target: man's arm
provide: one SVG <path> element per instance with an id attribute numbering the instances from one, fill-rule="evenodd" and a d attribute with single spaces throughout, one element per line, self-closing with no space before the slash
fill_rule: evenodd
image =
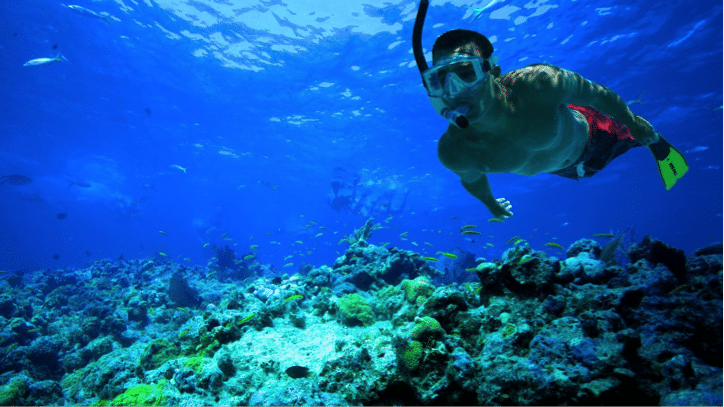
<path id="1" fill-rule="evenodd" d="M 508 218 L 514 214 L 510 212 L 511 204 L 503 198 L 497 199 L 493 197 L 492 191 L 486 174 L 481 173 L 478 179 L 471 182 L 467 181 L 465 177 L 461 175 L 461 182 L 464 188 L 473 196 L 482 202 L 489 210 L 493 216 L 503 219 Z"/>
<path id="2" fill-rule="evenodd" d="M 536 85 L 532 90 L 541 92 L 541 99 L 556 105 L 564 104 L 585 105 L 591 106 L 621 122 L 629 128 L 634 138 L 640 143 L 646 146 L 659 140 L 659 135 L 650 123 L 641 117 L 634 114 L 622 98 L 610 89 L 587 79 L 575 72 L 550 65 L 538 65 L 531 68 L 537 72 L 534 76 Z"/>

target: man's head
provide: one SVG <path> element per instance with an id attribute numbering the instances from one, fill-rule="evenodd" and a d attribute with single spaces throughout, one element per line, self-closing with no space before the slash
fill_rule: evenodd
<path id="1" fill-rule="evenodd" d="M 438 37 L 434 43 L 432 52 L 433 56 L 433 65 L 435 65 L 440 61 L 449 58 L 454 55 L 478 56 L 486 60 L 490 58 L 494 50 L 492 43 L 483 35 L 474 31 L 461 29 L 457 29 L 446 32 Z M 490 64 L 486 62 L 486 71 L 490 69 Z"/>

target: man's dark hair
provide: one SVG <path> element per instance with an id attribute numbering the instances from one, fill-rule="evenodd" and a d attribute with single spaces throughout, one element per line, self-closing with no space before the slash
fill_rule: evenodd
<path id="1" fill-rule="evenodd" d="M 482 57 L 484 59 L 489 59 L 495 49 L 486 36 L 474 31 L 462 29 L 456 29 L 444 33 L 437 38 L 433 46 L 432 52 L 433 56 L 433 64 L 437 61 L 436 55 L 441 52 L 461 47 L 469 54 Z"/>

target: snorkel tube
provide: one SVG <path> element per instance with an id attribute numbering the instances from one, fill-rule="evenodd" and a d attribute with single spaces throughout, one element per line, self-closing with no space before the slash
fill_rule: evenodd
<path id="1" fill-rule="evenodd" d="M 421 0 L 418 10 L 414 26 L 412 40 L 412 48 L 418 69 L 421 74 L 428 69 L 421 42 L 422 31 L 428 7 L 429 7 L 429 0 Z M 464 129 L 468 127 L 469 122 L 465 115 L 469 110 L 469 106 L 465 105 L 456 107 L 452 109 L 445 107 L 442 101 L 438 98 L 431 98 L 434 107 L 444 118 L 459 128 Z"/>

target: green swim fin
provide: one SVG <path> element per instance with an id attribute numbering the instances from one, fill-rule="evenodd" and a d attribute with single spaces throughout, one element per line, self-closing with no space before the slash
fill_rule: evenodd
<path id="1" fill-rule="evenodd" d="M 658 141 L 648 146 L 657 161 L 658 170 L 667 190 L 672 188 L 678 179 L 682 178 L 688 172 L 688 166 L 686 160 L 682 154 L 662 137 Z"/>

